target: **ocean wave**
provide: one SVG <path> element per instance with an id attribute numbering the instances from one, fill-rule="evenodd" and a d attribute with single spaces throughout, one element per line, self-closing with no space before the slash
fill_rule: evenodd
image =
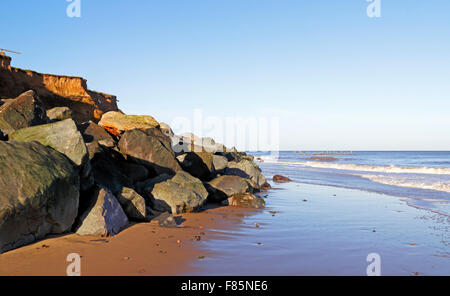
<path id="1" fill-rule="evenodd" d="M 387 166 L 372 166 L 368 165 L 348 164 L 329 163 L 311 162 L 279 162 L 275 162 L 281 164 L 298 165 L 310 167 L 321 168 L 326 168 L 343 170 L 360 171 L 376 172 L 385 173 L 404 173 L 427 174 L 450 175 L 450 168 L 440 168 L 418 167 L 409 167 Z"/>
<path id="2" fill-rule="evenodd" d="M 434 190 L 439 191 L 446 192 L 450 193 L 450 183 L 442 181 L 437 181 L 428 180 L 424 178 L 413 179 L 406 177 L 393 176 L 385 175 L 358 175 L 364 178 L 368 179 L 374 182 L 382 184 L 389 185 L 404 187 L 423 189 Z"/>

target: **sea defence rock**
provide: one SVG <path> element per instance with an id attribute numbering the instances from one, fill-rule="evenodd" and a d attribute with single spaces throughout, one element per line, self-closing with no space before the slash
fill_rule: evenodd
<path id="1" fill-rule="evenodd" d="M 168 176 L 160 176 L 155 179 L 154 182 L 150 182 L 144 190 L 150 199 L 150 203 L 155 210 L 162 211 L 169 211 L 173 214 L 177 214 L 185 212 L 190 212 L 200 208 L 205 202 L 208 196 L 208 192 L 200 180 L 183 171 L 179 171 L 173 178 L 168 178 Z"/>
<path id="2" fill-rule="evenodd" d="M 177 158 L 181 165 L 184 170 L 188 172 L 193 176 L 198 178 L 203 181 L 209 181 L 214 171 L 213 159 L 213 155 L 208 152 L 189 152 L 184 154 L 177 157 Z"/>
<path id="3" fill-rule="evenodd" d="M 248 208 L 253 208 L 260 209 L 265 207 L 265 202 L 263 198 L 254 195 L 249 193 L 239 193 L 241 194 L 236 194 L 232 196 L 226 200 L 226 204 L 230 206 Z"/>
<path id="4" fill-rule="evenodd" d="M 291 182 L 292 180 L 290 178 L 280 175 L 274 175 L 273 177 L 273 181 L 279 183 Z"/>
<path id="5" fill-rule="evenodd" d="M 144 130 L 146 129 L 159 127 L 159 123 L 151 116 L 126 115 L 120 112 L 108 112 L 102 116 L 99 125 L 115 136 L 119 136 L 126 131 L 137 129 Z"/>
<path id="6" fill-rule="evenodd" d="M 112 236 L 118 233 L 127 226 L 129 222 L 127 217 L 120 204 L 110 190 L 98 187 L 94 190 L 91 199 L 90 204 L 81 216 L 80 219 L 80 224 L 76 230 L 76 234 L 83 235 Z"/>
<path id="7" fill-rule="evenodd" d="M 124 187 L 117 195 L 117 199 L 121 205 L 128 218 L 131 220 L 142 221 L 146 219 L 147 215 L 147 210 L 145 200 L 144 198 L 131 188 Z"/>
<path id="8" fill-rule="evenodd" d="M 117 100 L 115 96 L 89 90 L 85 79 L 78 77 L 65 76 L 61 75 L 43 74 L 33 71 L 10 67 L 8 62 L 8 67 L 0 67 L 0 99 L 9 98 L 13 98 L 28 90 L 33 89 L 39 97 L 45 109 L 51 109 L 55 107 L 69 107 L 72 111 L 74 120 L 79 123 L 91 120 L 97 123 L 105 112 L 112 111 L 118 111 Z"/>
<path id="9" fill-rule="evenodd" d="M 48 146 L 64 154 L 78 166 L 84 166 L 89 161 L 88 152 L 84 141 L 75 123 L 72 119 L 66 119 L 66 120 L 44 125 L 35 126 L 15 131 L 9 135 L 9 139 L 15 141 L 24 142 L 37 141 L 46 146 Z"/>
<path id="10" fill-rule="evenodd" d="M 155 217 L 152 219 L 158 221 L 158 225 L 161 227 L 168 228 L 175 228 L 178 226 L 175 219 L 172 214 L 169 213 L 169 212 L 166 212 L 159 214 Z"/>
<path id="11" fill-rule="evenodd" d="M 228 166 L 228 161 L 226 157 L 219 155 L 212 155 L 213 160 L 213 164 L 216 172 L 224 172 L 225 170 Z"/>
<path id="12" fill-rule="evenodd" d="M 9 139 L 14 141 L 25 142 L 37 141 L 46 146 L 48 146 L 64 154 L 76 165 L 80 172 L 82 191 L 93 185 L 93 181 L 91 177 L 91 165 L 89 160 L 89 156 L 87 148 L 80 133 L 77 129 L 75 122 L 71 119 L 66 119 L 66 120 L 44 125 L 35 126 L 15 131 L 9 135 Z"/>
<path id="13" fill-rule="evenodd" d="M 68 159 L 60 153 L 37 142 L 26 143 L 14 142 L 0 142 L 0 253 L 16 248 L 42 238 L 48 234 L 62 233 L 69 230 L 74 222 L 77 215 L 79 202 L 79 189 L 80 183 L 78 174 Z"/>
<path id="14" fill-rule="evenodd" d="M 131 130 L 124 133 L 119 142 L 119 149 L 127 158 L 137 163 L 144 165 L 158 175 L 161 174 L 174 174 L 177 172 L 182 170 L 175 157 L 174 153 L 171 148 L 166 146 L 167 144 L 162 141 L 158 137 L 146 134 L 146 132 L 139 130 Z"/>
<path id="15" fill-rule="evenodd" d="M 165 123 L 161 122 L 160 125 L 160 129 L 165 135 L 171 139 L 174 135 L 174 133 L 169 125 Z"/>
<path id="16" fill-rule="evenodd" d="M 267 184 L 266 178 L 262 174 L 260 168 L 252 161 L 248 159 L 243 159 L 238 162 L 229 162 L 226 171 L 226 175 L 232 175 L 239 176 L 245 178 L 250 179 L 255 182 L 256 186 L 263 187 Z"/>
<path id="17" fill-rule="evenodd" d="M 35 92 L 31 90 L 24 93 L 14 99 L 6 101 L 0 108 L 0 131 L 1 129 L 5 135 L 13 131 L 28 127 L 47 123 L 46 111 L 42 104 L 38 99 Z"/>
<path id="18" fill-rule="evenodd" d="M 192 152 L 207 152 L 212 154 L 222 152 L 226 150 L 226 148 L 224 145 L 216 143 L 212 138 L 205 137 L 201 138 L 191 133 L 187 133 L 180 135 L 175 135 L 171 137 L 172 143 L 172 147 L 174 151 L 177 155 L 181 155 L 185 153 Z"/>
<path id="19" fill-rule="evenodd" d="M 96 184 L 97 184 L 110 190 L 115 194 L 117 194 L 121 191 L 123 187 L 133 187 L 133 181 L 122 169 L 121 164 L 125 162 L 125 160 L 122 155 L 118 152 L 114 150 L 107 147 L 99 146 L 99 150 L 94 156 L 91 161 L 92 167 L 92 173 Z"/>
<path id="20" fill-rule="evenodd" d="M 48 119 L 52 122 L 59 121 L 67 119 L 72 118 L 72 111 L 67 107 L 56 107 L 51 109 L 46 112 Z"/>
<path id="21" fill-rule="evenodd" d="M 79 129 L 82 135 L 85 142 L 85 143 L 89 143 L 104 140 L 113 140 L 112 136 L 106 132 L 106 130 L 101 127 L 94 122 L 90 121 L 89 121 L 79 125 Z"/>
<path id="22" fill-rule="evenodd" d="M 207 183 L 207 188 L 209 192 L 208 200 L 212 202 L 220 202 L 227 199 L 232 196 L 238 194 L 251 193 L 255 190 L 248 181 L 244 178 L 237 176 L 220 176 Z"/>

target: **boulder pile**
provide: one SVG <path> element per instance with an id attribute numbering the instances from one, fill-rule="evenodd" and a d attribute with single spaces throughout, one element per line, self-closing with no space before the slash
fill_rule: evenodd
<path id="1" fill-rule="evenodd" d="M 30 90 L 15 98 L 2 100 L 0 106 L 0 253 L 25 245 L 51 234 L 72 232 L 82 235 L 110 236 L 118 233 L 129 225 L 130 221 L 143 222 L 158 218 L 161 225 L 174 225 L 168 218 L 172 215 L 201 210 L 206 203 L 255 208 L 264 208 L 264 200 L 254 194 L 270 187 L 252 157 L 233 148 L 229 149 L 210 138 L 200 138 L 192 134 L 175 135 L 169 125 L 157 122 L 154 117 L 127 115 L 119 111 L 105 112 L 98 123 L 91 120 L 80 122 L 80 118 L 73 118 L 74 111 L 65 106 L 47 110 L 36 93 Z"/>

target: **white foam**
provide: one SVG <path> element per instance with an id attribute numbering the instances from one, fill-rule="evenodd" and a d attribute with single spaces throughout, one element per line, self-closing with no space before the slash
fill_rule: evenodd
<path id="1" fill-rule="evenodd" d="M 318 168 L 327 168 L 343 170 L 360 171 L 374 172 L 387 173 L 404 173 L 427 174 L 450 175 L 450 168 L 439 168 L 417 167 L 418 168 L 410 167 L 384 166 L 371 166 L 367 165 L 347 164 L 330 163 L 310 162 L 277 162 L 281 164 L 299 165 Z"/>
<path id="2" fill-rule="evenodd" d="M 424 178 L 412 178 L 405 176 L 380 175 L 358 175 L 364 178 L 371 180 L 371 181 L 387 185 L 391 185 L 396 186 L 413 188 L 426 189 L 446 192 L 450 192 L 450 181 L 446 181 L 442 180 L 441 181 L 431 180 Z"/>

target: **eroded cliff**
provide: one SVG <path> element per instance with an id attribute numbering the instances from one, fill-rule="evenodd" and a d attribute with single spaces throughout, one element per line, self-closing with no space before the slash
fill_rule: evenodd
<path id="1" fill-rule="evenodd" d="M 47 109 L 56 107 L 67 106 L 72 110 L 74 119 L 78 122 L 82 122 L 90 120 L 98 122 L 103 114 L 109 111 L 118 111 L 117 100 L 115 96 L 103 93 L 92 91 L 87 88 L 86 80 L 80 77 L 75 77 L 60 75 L 44 74 L 33 71 L 16 68 L 10 66 L 11 58 L 0 54 L 0 99 L 13 98 L 28 90 L 33 90 L 38 94 L 39 98 Z"/>

